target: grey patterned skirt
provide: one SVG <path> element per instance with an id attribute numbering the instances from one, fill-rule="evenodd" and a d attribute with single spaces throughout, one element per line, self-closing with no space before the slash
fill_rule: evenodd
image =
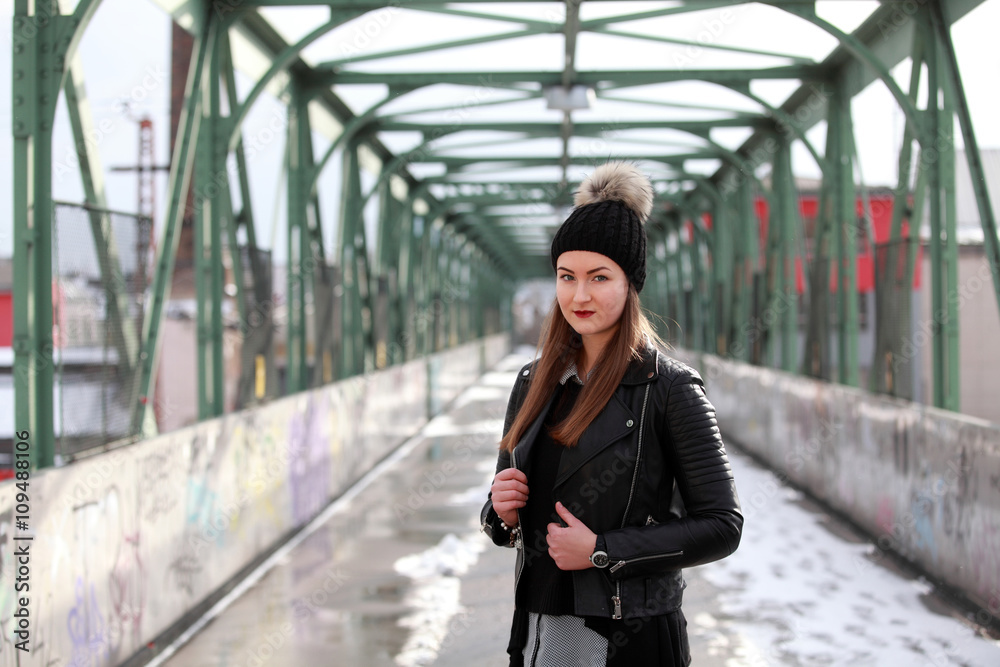
<path id="1" fill-rule="evenodd" d="M 690 664 L 690 657 L 685 618 L 680 610 L 673 613 L 649 618 L 618 621 L 568 615 L 554 616 L 529 612 L 526 642 L 519 658 L 523 658 L 523 667 L 685 667 Z"/>

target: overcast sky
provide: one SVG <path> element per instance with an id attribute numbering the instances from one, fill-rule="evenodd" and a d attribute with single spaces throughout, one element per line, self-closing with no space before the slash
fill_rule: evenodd
<path id="1" fill-rule="evenodd" d="M 168 160 L 170 20 L 152 0 L 104 0 L 80 47 L 95 124 L 104 128 L 94 139 L 104 168 L 108 205 L 115 210 L 132 211 L 137 209 L 136 174 L 111 173 L 108 167 L 135 164 L 137 157 L 137 118 L 148 114 L 155 122 L 157 163 Z M 995 73 L 1000 71 L 1000 49 L 994 48 L 996 26 L 1000 25 L 1000 0 L 988 0 L 952 28 L 977 137 L 982 148 L 1000 148 L 1000 124 L 994 120 L 1000 99 Z M 279 184 L 284 138 L 271 136 L 267 128 L 284 117 L 284 106 L 266 94 L 253 110 L 245 125 L 245 134 L 262 140 L 250 167 L 259 243 L 276 251 L 275 260 L 283 257 L 284 194 Z M 862 177 L 867 185 L 894 184 L 896 177 L 896 157 L 902 132 L 902 117 L 884 86 L 875 83 L 853 100 Z M 0 255 L 9 256 L 12 250 L 11 33 L 12 0 L 0 0 L 0 14 L 9 18 L 0 23 L 0 199 L 8 208 L 0 217 Z M 57 200 L 82 201 L 83 196 L 64 105 L 60 103 L 55 128 L 53 194 Z M 782 44 L 754 43 L 760 29 L 752 10 L 726 32 L 726 42 L 794 53 L 808 53 L 810 34 L 808 30 L 785 31 Z M 411 19 L 387 23 L 373 41 L 396 46 L 406 39 L 425 44 L 431 34 L 440 39 L 453 36 L 432 31 L 448 29 L 447 17 L 435 16 L 423 28 Z M 292 10 L 268 10 L 269 16 L 290 38 L 310 31 L 326 14 L 324 7 Z M 331 160 L 319 184 L 323 222 L 336 217 L 339 164 Z M 599 48 L 605 36 L 584 35 L 595 40 L 589 49 L 581 40 L 579 67 L 625 67 L 628 61 L 615 62 L 612 48 Z M 830 20 L 847 27 L 871 10 L 873 2 L 819 3 Z M 525 49 L 507 49 L 503 69 L 520 69 L 513 53 L 543 69 L 558 69 L 557 63 L 550 66 L 546 58 L 559 56 L 558 48 L 542 47 L 544 58 Z M 321 53 L 337 40 L 351 39 L 347 29 L 318 44 L 306 55 L 315 60 L 340 57 L 340 53 Z M 801 147 L 794 158 L 798 175 L 816 177 L 819 172 Z M 157 222 L 165 212 L 166 173 L 157 176 Z M 378 91 L 356 91 L 349 104 L 360 107 L 376 98 Z M 780 101 L 787 93 L 778 85 L 759 89 Z M 904 63 L 895 73 L 905 91 L 908 66 Z M 809 135 L 822 150 L 823 127 L 817 127 Z M 240 96 L 249 91 L 250 79 L 239 80 Z M 317 152 L 321 153 L 327 140 L 317 135 Z M 761 57 L 753 56 L 742 66 L 757 66 Z M 517 10 L 523 14 L 545 10 L 532 7 Z M 411 58 L 408 64 L 419 67 L 422 61 Z M 483 49 L 483 58 L 496 57 Z"/>

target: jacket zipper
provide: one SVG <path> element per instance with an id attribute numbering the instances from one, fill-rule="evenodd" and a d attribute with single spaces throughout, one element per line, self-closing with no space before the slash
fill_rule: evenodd
<path id="1" fill-rule="evenodd" d="M 523 546 L 521 529 L 522 525 L 520 517 L 520 512 L 516 509 L 515 511 L 518 518 L 518 525 L 510 530 L 517 531 L 515 538 L 515 547 L 518 551 L 520 553 Z M 515 574 L 515 596 L 524 565 L 524 560 L 523 553 L 521 553 L 520 563 Z M 511 451 L 511 461 L 514 468 L 517 468 L 516 455 L 516 451 Z"/>
<path id="2" fill-rule="evenodd" d="M 647 406 L 650 387 L 648 382 L 645 388 L 644 397 L 639 424 L 639 431 L 636 462 L 629 496 L 625 512 L 620 526 L 624 529 L 632 504 L 636 488 L 642 452 L 645 415 Z M 620 620 L 622 616 L 621 593 L 621 583 L 619 580 L 616 584 L 616 593 L 612 598 L 613 611 L 612 620 Z M 609 571 L 614 572 L 625 564 L 625 561 L 620 561 Z"/>
<path id="3" fill-rule="evenodd" d="M 651 560 L 672 557 L 682 556 L 684 551 L 678 551 L 651 555 L 638 557 L 627 561 L 622 559 L 610 567 L 610 572 L 614 573 L 626 565 L 647 560 Z"/>
<path id="4" fill-rule="evenodd" d="M 647 382 L 645 390 L 643 404 L 640 416 L 639 427 L 639 432 L 637 450 L 637 457 L 629 496 L 626 508 L 621 524 L 621 528 L 625 527 L 634 497 L 637 483 L 642 451 L 644 428 L 644 423 L 648 400 L 650 386 Z"/>

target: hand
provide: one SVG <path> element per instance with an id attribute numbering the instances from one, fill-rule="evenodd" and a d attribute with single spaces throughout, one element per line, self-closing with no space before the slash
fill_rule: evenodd
<path id="1" fill-rule="evenodd" d="M 516 468 L 511 467 L 500 471 L 495 477 L 491 489 L 491 496 L 494 510 L 500 518 L 507 526 L 512 528 L 518 525 L 517 509 L 524 507 L 528 497 L 527 477 L 524 473 Z"/>
<path id="2" fill-rule="evenodd" d="M 596 535 L 581 521 L 558 501 L 554 507 L 558 515 L 567 524 L 566 528 L 556 523 L 550 523 L 547 527 L 547 534 L 548 552 L 560 569 L 568 571 L 586 569 L 594 566 L 589 559 L 596 545 Z"/>

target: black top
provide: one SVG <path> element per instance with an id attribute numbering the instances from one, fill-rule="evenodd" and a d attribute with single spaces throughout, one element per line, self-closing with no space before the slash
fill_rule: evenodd
<path id="1" fill-rule="evenodd" d="M 529 498 L 522 512 L 522 536 L 524 548 L 524 568 L 522 572 L 524 598 L 516 603 L 526 611 L 551 615 L 574 614 L 573 580 L 571 572 L 560 570 L 548 553 L 547 528 L 548 523 L 563 523 L 555 510 L 554 486 L 564 446 L 551 437 L 550 430 L 568 414 L 577 400 L 582 385 L 572 380 L 556 387 L 558 394 L 545 420 L 531 452 L 530 476 L 528 480 Z"/>

